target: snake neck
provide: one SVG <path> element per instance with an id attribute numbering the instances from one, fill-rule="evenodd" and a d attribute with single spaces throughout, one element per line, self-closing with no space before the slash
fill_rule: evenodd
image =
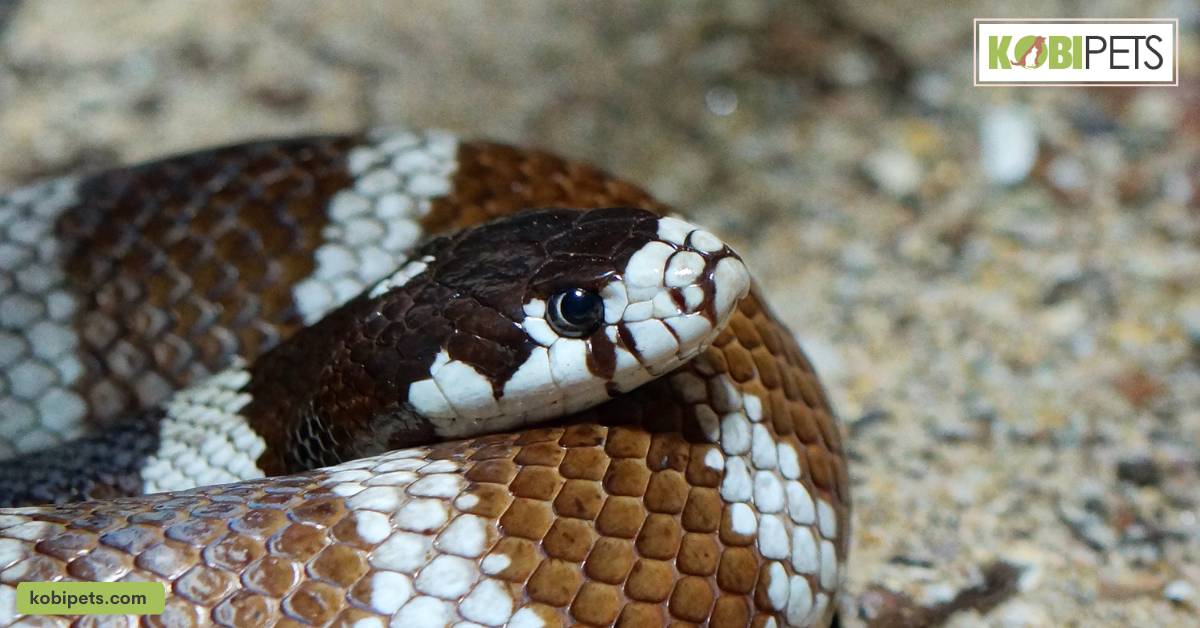
<path id="1" fill-rule="evenodd" d="M 338 463 L 395 448 L 425 444 L 432 440 L 432 428 L 400 397 L 407 384 L 401 376 L 391 372 L 380 378 L 373 365 L 379 358 L 364 354 L 354 343 L 363 336 L 363 324 L 379 306 L 360 296 L 317 323 L 298 331 L 292 338 L 260 357 L 249 370 L 249 380 L 244 389 L 250 400 L 241 413 L 252 429 L 270 444 L 256 465 L 268 476 L 297 472 Z M 380 352 L 397 350 L 393 347 L 383 347 Z"/>

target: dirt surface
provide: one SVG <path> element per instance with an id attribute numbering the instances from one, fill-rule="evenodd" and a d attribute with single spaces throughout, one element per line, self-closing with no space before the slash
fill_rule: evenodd
<path id="1" fill-rule="evenodd" d="M 1197 8 L 1189 2 L 1087 2 L 1087 17 L 1183 17 L 1180 88 L 974 88 L 971 83 L 971 17 L 1081 17 L 1076 2 L 940 4 L 806 3 L 775 8 L 753 3 L 615 4 L 516 2 L 38 2 L 0 3 L 0 184 L 6 186 L 78 168 L 123 163 L 249 137 L 334 131 L 400 123 L 536 145 L 595 162 L 639 182 L 738 244 L 780 311 L 815 358 L 848 429 L 854 484 L 856 537 L 843 611 L 844 625 L 1195 625 L 1200 608 L 1200 104 Z"/>

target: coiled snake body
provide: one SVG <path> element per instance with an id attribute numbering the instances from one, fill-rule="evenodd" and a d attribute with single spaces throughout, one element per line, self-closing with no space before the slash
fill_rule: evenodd
<path id="1" fill-rule="evenodd" d="M 256 142 L 20 189 L 0 198 L 0 427 L 12 456 L 0 463 L 0 500 L 13 507 L 0 512 L 0 620 L 53 624 L 98 618 L 20 617 L 14 609 L 17 582 L 55 580 L 157 580 L 169 587 L 165 614 L 129 619 L 150 625 L 543 626 L 572 625 L 820 625 L 830 622 L 847 551 L 849 507 L 846 470 L 838 428 L 816 375 L 788 331 L 771 315 L 737 255 L 708 232 L 674 217 L 641 190 L 587 166 L 542 153 L 431 132 L 395 132 Z"/>

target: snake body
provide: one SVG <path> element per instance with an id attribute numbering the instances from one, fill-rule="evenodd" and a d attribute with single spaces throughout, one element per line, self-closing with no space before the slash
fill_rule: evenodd
<path id="1" fill-rule="evenodd" d="M 169 586 L 166 613 L 139 618 L 145 625 L 466 625 L 823 625 L 831 619 L 848 546 L 849 495 L 839 429 L 815 374 L 790 333 L 771 314 L 737 256 L 711 234 L 674 217 L 640 189 L 592 168 L 543 153 L 486 142 L 464 142 L 442 132 L 395 132 L 254 142 L 23 188 L 0 198 L 0 425 L 13 457 L 0 463 L 0 500 L 21 506 L 0 513 L 0 620 L 68 623 L 72 618 L 23 618 L 15 614 L 15 585 L 28 580 L 158 580 Z"/>

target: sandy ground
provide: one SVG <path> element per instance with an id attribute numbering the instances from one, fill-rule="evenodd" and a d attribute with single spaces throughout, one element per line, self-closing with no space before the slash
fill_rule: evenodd
<path id="1" fill-rule="evenodd" d="M 1197 6 L 1186 2 L 1087 2 L 1089 17 L 1184 17 L 1180 88 L 974 88 L 970 82 L 971 17 L 1080 16 L 1077 2 L 955 4 L 953 9 L 913 3 L 808 3 L 773 9 L 760 4 L 376 3 L 35 1 L 0 3 L 0 185 L 257 136 L 346 130 L 386 124 L 429 126 L 550 148 L 626 175 L 726 235 L 739 246 L 818 365 L 848 428 L 854 483 L 856 539 L 842 617 L 847 625 L 1199 625 L 1200 621 L 1200 100 Z"/>

